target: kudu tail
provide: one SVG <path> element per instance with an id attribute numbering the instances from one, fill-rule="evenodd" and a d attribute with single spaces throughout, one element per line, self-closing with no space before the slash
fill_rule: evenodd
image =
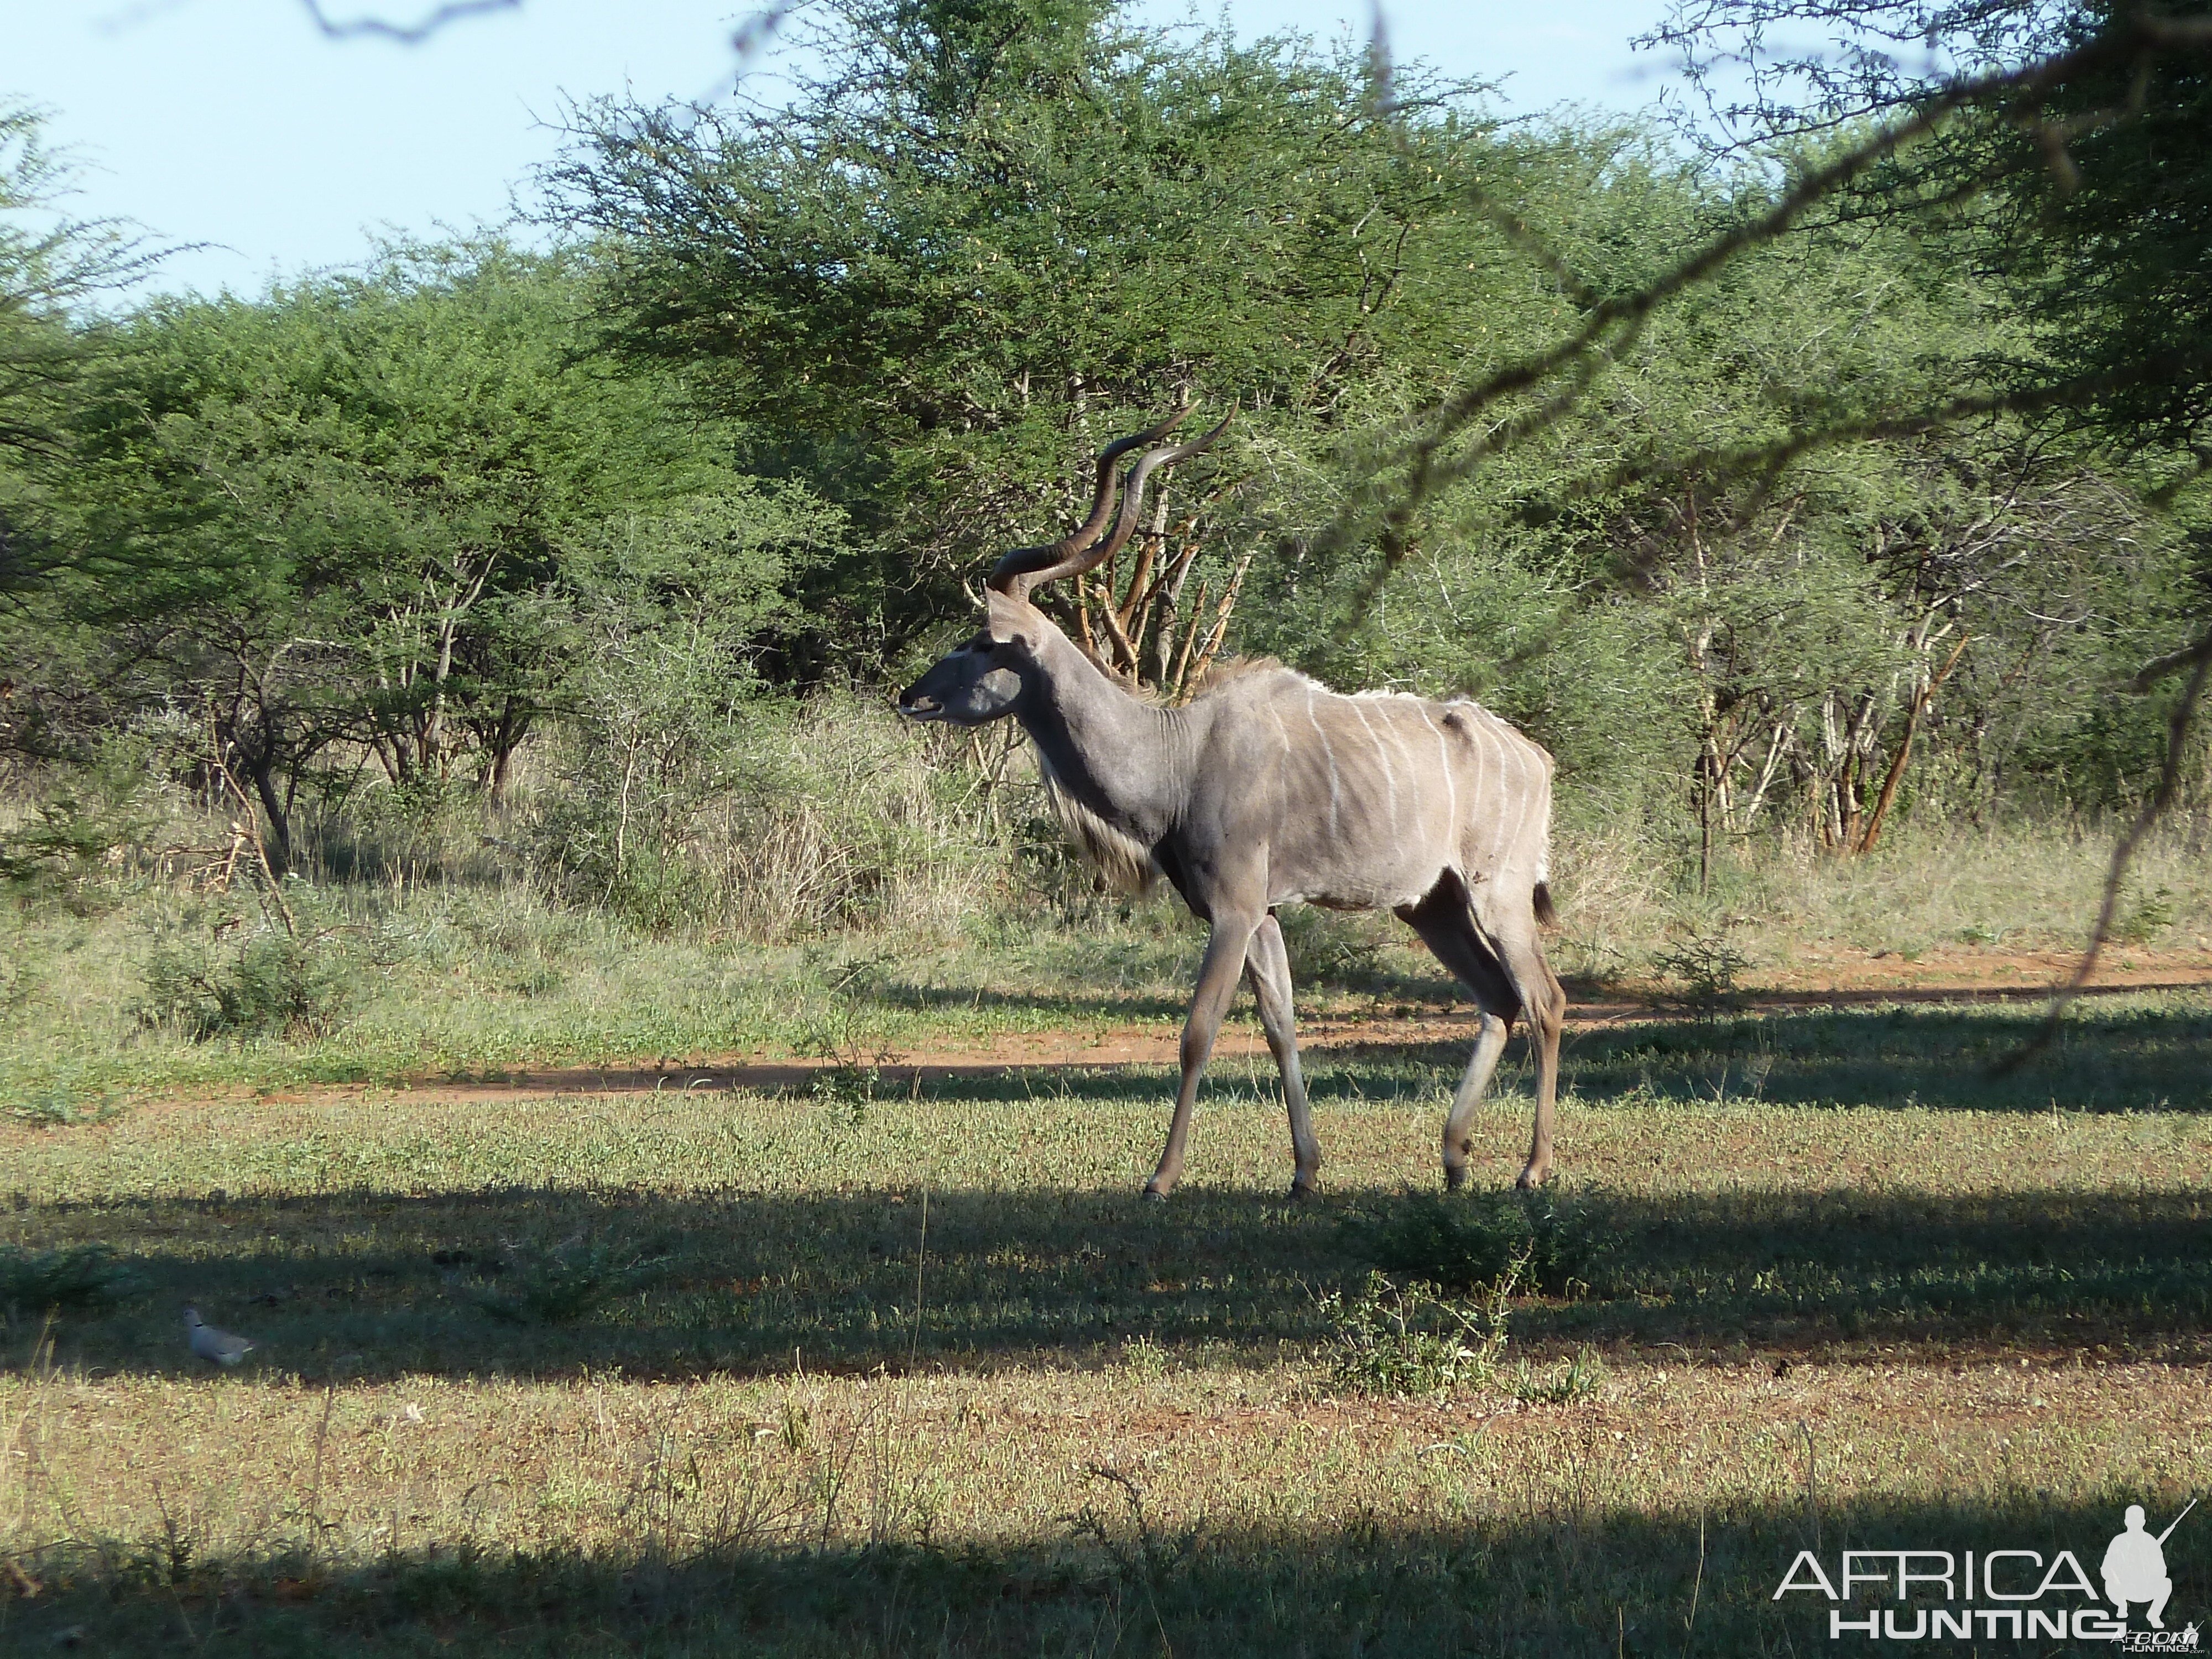
<path id="1" fill-rule="evenodd" d="M 1560 926 L 1559 915 L 1552 898 L 1547 881 L 1538 881 L 1533 890 L 1533 908 L 1535 919 L 1540 927 L 1556 930 Z"/>

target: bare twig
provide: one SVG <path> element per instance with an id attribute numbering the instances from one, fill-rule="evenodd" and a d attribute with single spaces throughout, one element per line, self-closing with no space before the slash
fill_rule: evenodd
<path id="1" fill-rule="evenodd" d="M 1814 1548 L 1817 1554 L 1820 1546 L 1820 1518 L 1817 1495 L 1816 1459 L 1814 1437 L 1808 1422 L 1800 1419 L 1799 1426 L 1805 1443 L 1805 1498 L 1807 1519 Z"/>
<path id="2" fill-rule="evenodd" d="M 1690 1654 L 1694 1640 L 1694 1625 L 1702 1589 L 1702 1579 L 1706 1552 L 1706 1519 L 1702 1509 L 1699 1516 L 1698 1551 L 1696 1573 L 1690 1605 L 1686 1619 L 1685 1659 Z"/>
<path id="3" fill-rule="evenodd" d="M 520 9 L 521 0 L 446 0 L 412 24 L 400 24 L 372 15 L 343 21 L 331 18 L 321 0 L 301 0 L 305 9 L 319 31 L 327 38 L 337 40 L 371 36 L 409 45 L 420 45 L 449 24 L 468 16 Z"/>
<path id="4" fill-rule="evenodd" d="M 2128 868 L 2142 842 L 2179 793 L 2190 732 L 2212 669 L 2212 635 L 2179 657 L 2194 663 L 2192 673 L 2168 720 L 2166 745 L 2157 786 L 2113 849 L 2096 921 L 2083 954 L 2069 980 L 2055 992 L 2046 1019 L 2035 1036 L 1991 1066 L 1991 1076 L 2006 1077 L 2049 1046 L 2059 1030 L 2066 1009 L 2088 983 L 2108 942 Z M 2138 682 L 2160 665 L 2154 663 L 2136 677 Z"/>
<path id="5" fill-rule="evenodd" d="M 928 1188 L 924 1186 L 921 1195 L 920 1234 L 915 1261 L 915 1302 L 914 1322 L 910 1340 L 909 1370 L 914 1367 L 918 1355 L 918 1345 L 923 1312 L 923 1275 L 926 1255 L 929 1194 Z"/>
<path id="6" fill-rule="evenodd" d="M 445 0 L 412 23 L 399 23 L 373 15 L 342 20 L 331 16 L 324 0 L 300 0 L 312 21 L 325 38 L 341 40 L 370 36 L 408 46 L 422 45 L 448 25 L 472 16 L 521 9 L 523 0 Z M 800 0 L 778 0 L 745 16 L 731 33 L 731 50 L 741 67 L 745 64 L 772 39 L 799 6 Z"/>

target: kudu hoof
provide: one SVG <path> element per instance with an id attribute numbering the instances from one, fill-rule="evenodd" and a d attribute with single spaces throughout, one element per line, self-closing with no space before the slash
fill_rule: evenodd
<path id="1" fill-rule="evenodd" d="M 1322 1191 L 1317 1184 L 1294 1180 L 1289 1189 L 1288 1196 L 1293 1203 L 1318 1203 L 1322 1198 Z"/>
<path id="2" fill-rule="evenodd" d="M 1140 1196 L 1140 1201 L 1147 1203 L 1164 1203 L 1168 1197 L 1167 1194 L 1148 1185 L 1143 1191 Z"/>
<path id="3" fill-rule="evenodd" d="M 1465 1188 L 1468 1180 L 1466 1167 L 1448 1167 L 1444 1170 L 1444 1188 L 1448 1194 L 1459 1192 Z"/>
<path id="4" fill-rule="evenodd" d="M 1549 1175 L 1548 1169 L 1540 1170 L 1532 1165 L 1524 1169 L 1516 1183 L 1516 1189 L 1523 1191 L 1534 1191 L 1544 1185 Z"/>

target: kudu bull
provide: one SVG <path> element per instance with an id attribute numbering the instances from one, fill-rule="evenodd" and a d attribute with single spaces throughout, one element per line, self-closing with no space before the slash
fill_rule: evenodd
<path id="1" fill-rule="evenodd" d="M 1061 813 L 1099 862 L 1164 876 L 1211 931 L 1181 1042 L 1181 1079 L 1167 1142 L 1146 1195 L 1164 1199 L 1182 1175 L 1198 1083 L 1241 975 L 1250 981 L 1285 1091 L 1295 1158 L 1294 1198 L 1316 1195 L 1321 1158 L 1296 1048 L 1289 960 L 1275 909 L 1301 901 L 1343 909 L 1391 908 L 1470 990 L 1480 1011 L 1479 1034 L 1442 1133 L 1447 1187 L 1464 1184 L 1474 1115 L 1518 1014 L 1528 1018 L 1538 1066 L 1534 1135 L 1521 1186 L 1540 1184 L 1550 1170 L 1559 1046 L 1566 998 L 1542 951 L 1538 926 L 1553 921 L 1547 878 L 1552 763 L 1548 752 L 1473 702 L 1370 693 L 1343 696 L 1279 664 L 1249 665 L 1180 708 L 1158 708 L 1127 690 L 1029 600 L 1034 586 L 1091 570 L 1116 552 L 1134 531 L 1149 475 L 1206 448 L 1228 423 L 1180 447 L 1157 447 L 1188 412 L 1113 444 L 1100 455 L 1091 517 L 1060 542 L 1007 552 L 988 578 L 987 624 L 902 694 L 899 708 L 911 718 L 974 726 L 1012 715 L 1031 738 Z M 1142 448 L 1123 479 L 1111 529 L 1116 461 Z"/>

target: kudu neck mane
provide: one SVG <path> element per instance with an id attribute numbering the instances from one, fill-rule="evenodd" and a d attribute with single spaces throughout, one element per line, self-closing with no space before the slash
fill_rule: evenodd
<path id="1" fill-rule="evenodd" d="M 1207 664 L 1192 684 L 1187 703 L 1196 703 L 1220 690 L 1233 681 L 1266 671 L 1284 670 L 1285 665 L 1274 656 L 1236 654 L 1218 657 Z M 1109 660 L 1093 646 L 1068 637 L 1068 644 L 1114 685 L 1147 707 L 1170 708 L 1158 690 L 1145 684 Z"/>

